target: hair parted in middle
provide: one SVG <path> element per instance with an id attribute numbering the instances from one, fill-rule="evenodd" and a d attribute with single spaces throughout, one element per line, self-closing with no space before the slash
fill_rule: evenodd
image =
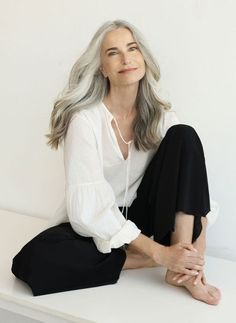
<path id="1" fill-rule="evenodd" d="M 106 21 L 95 33 L 86 49 L 73 66 L 71 70 L 68 83 L 64 89 L 56 98 L 50 119 L 50 134 L 45 135 L 49 139 L 47 143 L 52 149 L 58 149 L 58 147 L 65 137 L 71 119 L 73 115 L 83 109 L 89 109 L 89 107 L 100 102 L 109 92 L 109 79 L 104 77 L 100 69 L 101 65 L 101 48 L 104 37 L 109 32 L 119 28 L 127 28 L 132 34 L 143 56 L 145 64 L 145 75 L 139 82 L 139 86 L 136 100 L 137 114 L 134 124 L 134 144 L 136 149 L 146 151 L 150 149 L 154 149 L 159 145 L 160 141 L 158 128 L 165 110 L 170 110 L 171 104 L 159 98 L 158 93 L 160 74 L 160 68 L 139 30 L 132 24 L 124 20 Z"/>

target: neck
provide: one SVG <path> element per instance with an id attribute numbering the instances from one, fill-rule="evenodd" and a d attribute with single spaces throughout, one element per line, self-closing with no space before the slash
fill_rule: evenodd
<path id="1" fill-rule="evenodd" d="M 120 119 L 125 120 L 135 115 L 136 109 L 136 100 L 138 88 L 136 87 L 127 86 L 122 88 L 118 88 L 112 87 L 109 92 L 107 96 L 103 100 L 106 105 L 110 111 L 115 117 Z"/>

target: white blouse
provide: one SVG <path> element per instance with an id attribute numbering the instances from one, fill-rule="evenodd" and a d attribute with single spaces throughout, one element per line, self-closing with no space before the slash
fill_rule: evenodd
<path id="1" fill-rule="evenodd" d="M 64 142 L 65 191 L 65 198 L 61 205 L 54 215 L 49 221 L 49 226 L 55 225 L 69 221 L 74 231 L 83 236 L 88 237 L 92 237 L 99 251 L 103 253 L 110 253 L 112 248 L 118 248 L 127 243 L 137 238 L 141 231 L 133 222 L 127 219 L 127 209 L 136 197 L 136 192 L 148 165 L 156 150 L 142 151 L 137 151 L 133 145 L 133 141 L 129 142 L 128 148 L 128 158 L 124 159 L 111 123 L 114 117 L 102 101 L 100 103 L 83 110 L 73 115 Z M 160 125 L 160 133 L 162 139 L 170 127 L 175 124 L 179 124 L 179 121 L 174 110 L 165 111 L 164 117 Z M 215 218 L 218 205 L 216 202 L 212 201 L 215 207 L 214 211 L 208 212 L 213 214 L 209 214 L 211 218 Z M 126 207 L 126 216 L 123 215 L 118 206 Z"/>

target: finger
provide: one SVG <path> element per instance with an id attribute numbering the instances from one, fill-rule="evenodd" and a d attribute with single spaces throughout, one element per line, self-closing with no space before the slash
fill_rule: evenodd
<path id="1" fill-rule="evenodd" d="M 196 260 L 199 260 L 204 262 L 204 256 L 199 253 L 197 253 L 193 251 L 187 251 L 186 254 L 187 257 L 190 257 Z"/>
<path id="2" fill-rule="evenodd" d="M 194 248 L 192 244 L 183 243 L 179 244 L 184 248 L 191 251 L 198 252 L 197 249 Z"/>
<path id="3" fill-rule="evenodd" d="M 189 269 L 197 271 L 202 271 L 203 270 L 203 266 L 194 264 L 192 263 L 187 263 L 186 266 L 187 269 Z"/>
<path id="4" fill-rule="evenodd" d="M 202 278 L 202 274 L 200 272 L 195 279 L 193 281 L 193 285 L 195 285 L 195 286 L 199 283 L 200 283 Z"/>
<path id="5" fill-rule="evenodd" d="M 172 279 L 174 280 L 172 281 L 177 281 L 179 279 L 184 275 L 182 273 L 180 274 L 175 275 Z"/>
<path id="6" fill-rule="evenodd" d="M 196 265 L 204 267 L 203 266 L 205 265 L 205 261 L 203 259 L 194 257 L 187 257 L 189 258 L 185 258 L 187 262 L 193 265 Z"/>
<path id="7" fill-rule="evenodd" d="M 195 263 L 191 261 L 187 262 L 183 262 L 183 266 L 187 269 L 198 271 L 202 271 L 203 270 L 203 266 L 202 265 L 198 265 Z"/>
<path id="8" fill-rule="evenodd" d="M 192 279 L 192 276 L 188 275 L 182 275 L 182 277 L 180 277 L 177 281 L 177 283 L 182 283 L 188 281 L 190 279 Z"/>
<path id="9" fill-rule="evenodd" d="M 201 253 L 195 248 L 190 244 L 181 243 L 180 246 L 185 249 L 185 253 L 189 256 L 195 257 L 199 258 L 204 259 L 204 255 Z"/>
<path id="10" fill-rule="evenodd" d="M 184 268 L 181 272 L 187 275 L 194 276 L 198 275 L 198 271 Z"/>

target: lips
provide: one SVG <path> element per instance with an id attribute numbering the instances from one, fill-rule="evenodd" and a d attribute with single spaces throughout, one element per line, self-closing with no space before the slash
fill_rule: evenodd
<path id="1" fill-rule="evenodd" d="M 125 69 L 118 72 L 120 73 L 124 73 L 136 70 L 138 68 L 129 68 L 127 69 Z"/>

